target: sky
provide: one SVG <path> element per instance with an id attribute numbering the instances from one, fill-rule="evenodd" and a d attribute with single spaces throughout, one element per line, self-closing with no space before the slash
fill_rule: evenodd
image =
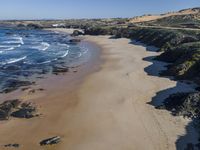
<path id="1" fill-rule="evenodd" d="M 130 17 L 137 16 L 145 14 L 156 14 L 163 13 L 171 11 L 176 11 L 182 9 L 196 7 L 200 7 L 200 0 L 1 0 L 0 5 L 0 20 L 15 19 L 56 19 L 89 18 L 107 18 L 126 17 Z"/>

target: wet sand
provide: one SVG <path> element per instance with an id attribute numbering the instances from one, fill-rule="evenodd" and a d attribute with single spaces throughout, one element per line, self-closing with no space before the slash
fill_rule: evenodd
<path id="1" fill-rule="evenodd" d="M 149 104 L 159 91 L 162 91 L 173 87 L 175 92 L 184 89 L 188 89 L 187 85 L 182 85 L 180 89 L 176 89 L 178 83 L 169 79 L 151 75 L 148 75 L 146 68 L 155 73 L 163 68 L 163 64 L 157 63 L 157 66 L 151 66 L 152 62 L 143 59 L 158 55 L 158 53 L 151 51 L 147 51 L 144 46 L 131 44 L 129 39 L 111 39 L 107 36 L 85 36 L 84 39 L 96 43 L 102 47 L 101 58 L 96 63 L 92 65 L 95 68 L 89 67 L 90 71 L 80 77 L 78 72 L 77 77 L 69 79 L 67 76 L 58 76 L 54 79 L 50 78 L 42 81 L 39 85 L 47 89 L 42 93 L 30 95 L 21 95 L 25 99 L 29 99 L 38 105 L 42 114 L 39 118 L 34 118 L 30 120 L 16 119 L 0 123 L 0 144 L 17 143 L 21 144 L 20 150 L 113 150 L 175 150 L 178 145 L 181 150 L 185 143 L 192 142 L 197 138 L 193 128 L 186 138 L 177 145 L 176 142 L 178 138 L 186 133 L 185 127 L 190 121 L 179 117 L 175 117 L 165 110 L 156 110 L 153 106 Z M 42 140 L 53 136 L 61 136 L 63 141 L 59 144 L 54 146 L 40 147 L 38 143 Z M 162 92 L 158 100 L 163 98 Z M 69 31 L 62 29 L 63 33 Z"/>

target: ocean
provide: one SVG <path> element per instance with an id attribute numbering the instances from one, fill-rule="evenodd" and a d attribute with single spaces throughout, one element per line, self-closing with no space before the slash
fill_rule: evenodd
<path id="1" fill-rule="evenodd" d="M 52 73 L 53 68 L 56 66 L 67 67 L 71 67 L 75 65 L 79 65 L 84 62 L 85 58 L 89 56 L 87 47 L 82 44 L 76 44 L 68 42 L 72 38 L 65 33 L 49 31 L 45 30 L 24 30 L 8 28 L 0 28 L 0 92 L 6 89 L 9 85 L 13 86 L 14 85 L 9 83 L 12 81 L 24 81 L 34 77 L 37 78 L 44 74 Z"/>

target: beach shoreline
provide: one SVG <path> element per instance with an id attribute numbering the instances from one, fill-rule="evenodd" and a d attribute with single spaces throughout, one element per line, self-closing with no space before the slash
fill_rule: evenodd
<path id="1" fill-rule="evenodd" d="M 65 73 L 61 73 L 57 75 L 53 74 L 44 74 L 42 78 L 34 80 L 35 84 L 28 86 L 26 90 L 22 90 L 22 87 L 12 92 L 8 93 L 3 93 L 0 95 L 1 103 L 5 101 L 10 100 L 18 99 L 23 102 L 30 102 L 36 105 L 40 116 L 29 119 L 16 119 L 11 117 L 9 120 L 0 122 L 1 129 L 0 130 L 2 137 L 0 139 L 1 147 L 0 149 L 8 149 L 4 145 L 16 143 L 20 145 L 19 149 L 27 150 L 32 148 L 37 150 L 41 148 L 39 144 L 40 141 L 50 137 L 58 135 L 63 137 L 62 133 L 57 134 L 56 130 L 61 129 L 60 125 L 55 125 L 57 120 L 62 116 L 62 110 L 68 107 L 72 107 L 72 105 L 76 105 L 76 96 L 75 92 L 78 87 L 88 75 L 99 70 L 100 65 L 103 61 L 100 59 L 101 47 L 93 42 L 87 41 L 82 40 L 79 44 L 81 46 L 85 46 L 88 50 L 88 58 L 84 59 L 83 62 L 69 66 L 69 70 Z M 52 126 L 56 126 L 56 129 L 50 132 Z M 33 136 L 33 139 L 27 140 L 29 136 Z M 45 127 L 45 123 L 51 126 L 50 127 Z M 12 127 L 16 127 L 19 129 L 17 130 Z M 41 91 L 37 89 L 42 89 Z M 11 132 L 13 134 L 8 134 Z M 37 128 L 37 130 L 34 129 Z"/>
<path id="2" fill-rule="evenodd" d="M 38 150 L 43 149 L 54 150 L 88 150 L 92 149 L 101 150 L 105 149 L 126 150 L 132 149 L 165 150 L 174 150 L 179 146 L 178 148 L 184 148 L 187 143 L 195 141 L 196 135 L 191 132 L 188 137 L 177 145 L 176 141 L 178 140 L 179 136 L 186 134 L 185 127 L 190 121 L 181 117 L 175 117 L 165 110 L 157 110 L 149 104 L 158 92 L 170 88 L 175 88 L 178 82 L 165 78 L 149 75 L 145 68 L 156 71 L 164 65 L 157 63 L 157 66 L 153 66 L 151 62 L 144 59 L 158 55 L 155 51 L 147 51 L 145 46 L 131 44 L 130 39 L 112 39 L 108 36 L 82 36 L 83 40 L 92 42 L 97 44 L 101 50 L 95 54 L 91 63 L 84 65 L 78 71 L 76 78 L 72 71 L 72 78 L 65 79 L 67 75 L 55 76 L 55 79 L 50 77 L 39 82 L 38 85 L 43 85 L 46 91 L 30 95 L 25 94 L 19 98 L 28 99 L 37 104 L 42 115 L 40 117 L 27 120 L 12 119 L 1 123 L 0 134 L 2 135 L 0 139 L 0 144 L 18 143 L 21 145 L 20 150 Z M 39 142 L 42 140 L 54 136 L 61 136 L 61 143 L 53 146 L 40 147 Z M 69 33 L 69 30 L 63 29 L 53 31 L 65 32 Z M 18 126 L 18 131 L 13 127 Z M 153 68 L 148 68 L 150 65 Z"/>

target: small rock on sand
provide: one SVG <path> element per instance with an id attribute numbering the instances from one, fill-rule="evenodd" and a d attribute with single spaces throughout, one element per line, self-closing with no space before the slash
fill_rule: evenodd
<path id="1" fill-rule="evenodd" d="M 61 137 L 57 136 L 51 138 L 49 138 L 41 141 L 40 144 L 41 146 L 50 145 L 57 144 L 61 141 Z"/>
<path id="2" fill-rule="evenodd" d="M 4 145 L 4 147 L 17 148 L 19 148 L 20 145 L 15 143 L 16 144 L 8 144 Z"/>

